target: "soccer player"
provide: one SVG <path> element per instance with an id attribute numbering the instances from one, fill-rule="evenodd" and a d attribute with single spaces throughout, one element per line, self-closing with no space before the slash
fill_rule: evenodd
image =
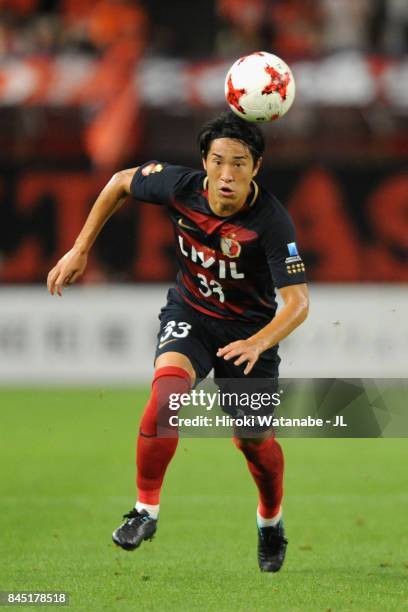
<path id="1" fill-rule="evenodd" d="M 169 290 L 166 304 L 161 311 L 151 395 L 142 417 L 137 443 L 137 503 L 124 517 L 126 521 L 112 533 L 114 542 L 126 550 L 133 550 L 156 533 L 159 510 L 160 494 L 166 469 L 176 450 L 178 435 L 158 435 L 158 415 L 169 403 L 171 393 L 187 393 L 198 379 L 205 378 L 212 369 L 216 378 L 241 380 L 251 378 L 277 380 L 279 362 L 278 343 L 306 319 L 308 308 L 308 295 L 303 264 L 297 250 L 293 225 L 285 209 L 276 198 L 254 181 L 261 164 L 265 145 L 262 133 L 258 127 L 227 112 L 205 124 L 198 137 L 204 170 L 197 170 L 154 161 L 115 174 L 99 195 L 72 249 L 63 256 L 48 275 L 48 288 L 52 296 L 76 281 L 84 271 L 90 249 L 104 224 L 130 194 L 138 200 L 166 206 L 173 224 L 179 268 L 175 287 Z M 233 441 L 244 456 L 259 493 L 257 512 L 258 542 L 258 562 L 261 571 L 276 572 L 282 567 L 287 546 L 282 519 L 283 472 L 284 464 L 282 450 L 271 429 L 265 429 L 252 436 L 236 429 Z M 277 311 L 275 288 L 279 289 L 284 305 Z"/>

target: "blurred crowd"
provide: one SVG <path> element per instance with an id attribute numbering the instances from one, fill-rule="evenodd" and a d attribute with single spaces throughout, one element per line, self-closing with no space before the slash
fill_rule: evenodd
<path id="1" fill-rule="evenodd" d="M 203 11 L 202 35 L 211 26 L 213 35 L 209 37 L 208 49 L 200 48 L 200 54 L 208 56 L 232 57 L 248 49 L 269 49 L 285 57 L 312 57 L 345 49 L 399 55 L 408 52 L 408 0 L 216 0 L 208 3 L 213 13 L 211 24 L 206 22 L 209 12 Z M 194 56 L 194 45 L 177 42 L 177 36 L 183 37 L 183 16 L 188 20 L 189 11 L 202 12 L 201 4 L 180 0 L 173 6 L 151 0 L 0 0 L 0 55 L 28 56 L 35 54 L 53 55 L 60 52 L 80 52 L 99 55 L 119 42 L 132 44 L 135 52 L 174 54 L 175 49 L 189 57 L 189 46 Z"/>
<path id="2" fill-rule="evenodd" d="M 27 56 L 35 54 L 52 55 L 62 52 L 83 52 L 96 55 L 101 54 L 119 43 L 131 43 L 137 53 L 144 50 L 146 44 L 148 17 L 145 8 L 136 0 L 0 0 L 0 55 L 10 54 L 20 56 Z"/>
<path id="3" fill-rule="evenodd" d="M 217 36 L 217 50 L 220 54 L 232 55 L 242 47 L 273 49 L 275 53 L 284 57 L 311 57 L 338 51 L 349 50 L 390 54 L 402 54 L 408 51 L 408 0 L 218 0 L 218 14 L 222 23 Z"/>

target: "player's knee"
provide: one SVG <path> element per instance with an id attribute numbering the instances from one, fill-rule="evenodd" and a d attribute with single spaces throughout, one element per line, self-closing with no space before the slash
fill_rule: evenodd
<path id="1" fill-rule="evenodd" d="M 158 404 L 164 403 L 168 403 L 170 396 L 176 394 L 188 393 L 190 391 L 192 384 L 192 378 L 190 372 L 186 369 L 179 366 L 170 365 L 168 366 L 158 367 L 155 371 L 152 383 L 152 389 L 156 394 Z"/>
<path id="2" fill-rule="evenodd" d="M 238 450 L 239 450 L 243 452 L 249 451 L 254 448 L 257 448 L 258 445 L 255 440 L 248 438 L 239 438 L 235 437 L 234 436 L 233 441 Z"/>
<path id="3" fill-rule="evenodd" d="M 253 437 L 247 438 L 234 435 L 232 439 L 236 447 L 243 452 L 258 448 L 261 445 L 267 441 L 274 438 L 274 434 L 273 430 L 267 430 L 267 431 L 260 433 Z"/>
<path id="4" fill-rule="evenodd" d="M 156 369 L 152 384 L 152 392 L 143 414 L 140 426 L 140 433 L 145 436 L 156 436 L 157 432 L 158 424 L 164 428 L 168 429 L 171 415 L 176 413 L 181 404 L 180 398 L 183 394 L 188 393 L 191 388 L 192 381 L 189 373 L 182 368 L 173 366 L 167 366 Z"/>
<path id="5" fill-rule="evenodd" d="M 155 363 L 156 370 L 154 379 L 156 378 L 156 374 L 164 368 L 171 367 L 179 368 L 187 372 L 191 380 L 191 384 L 193 385 L 196 378 L 196 374 L 192 364 L 189 358 L 185 355 L 181 353 L 169 351 L 158 356 Z"/>

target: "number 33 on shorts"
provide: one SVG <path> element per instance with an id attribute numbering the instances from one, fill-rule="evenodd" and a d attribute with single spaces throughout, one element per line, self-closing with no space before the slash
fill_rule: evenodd
<path id="1" fill-rule="evenodd" d="M 164 328 L 164 332 L 158 341 L 160 342 L 159 347 L 170 338 L 174 338 L 174 339 L 187 337 L 192 327 L 189 323 L 181 321 L 182 322 L 177 322 L 173 320 L 167 323 Z"/>

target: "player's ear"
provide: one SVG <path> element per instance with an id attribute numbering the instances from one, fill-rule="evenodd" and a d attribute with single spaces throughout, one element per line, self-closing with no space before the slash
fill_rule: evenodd
<path id="1" fill-rule="evenodd" d="M 256 176 L 259 170 L 262 163 L 262 157 L 260 157 L 257 161 L 255 165 L 254 164 L 254 169 L 252 175 L 254 177 Z"/>
<path id="2" fill-rule="evenodd" d="M 206 160 L 204 156 L 202 156 L 202 162 L 204 170 L 207 171 L 207 167 Z"/>

